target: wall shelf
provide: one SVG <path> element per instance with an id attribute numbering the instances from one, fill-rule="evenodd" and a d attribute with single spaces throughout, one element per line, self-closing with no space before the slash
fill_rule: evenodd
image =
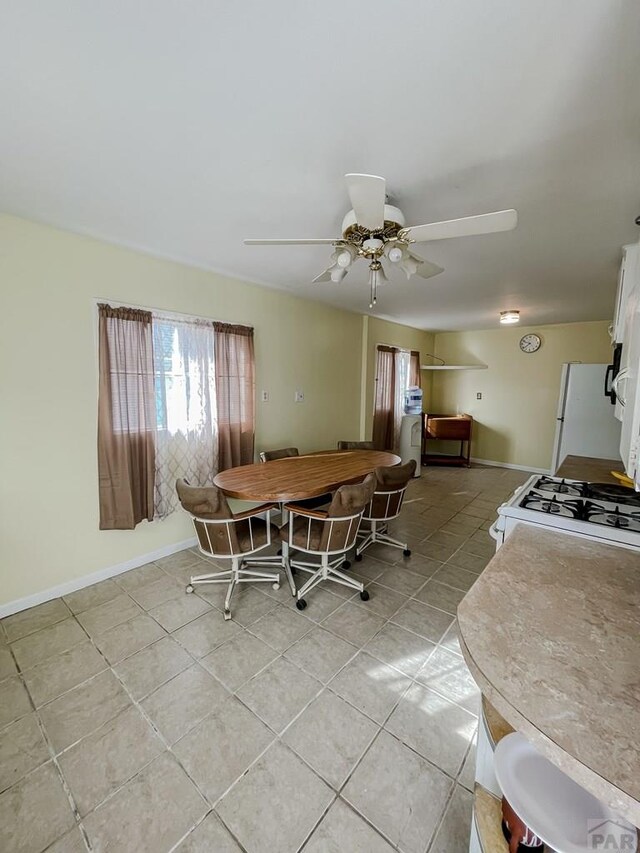
<path id="1" fill-rule="evenodd" d="M 481 364 L 477 365 L 455 365 L 444 364 L 440 365 L 422 365 L 420 369 L 423 370 L 476 370 L 487 369 L 488 365 Z"/>
<path id="2" fill-rule="evenodd" d="M 474 370 L 487 369 L 489 365 L 483 364 L 464 365 L 458 364 L 447 364 L 444 359 L 441 358 L 430 353 L 426 353 L 425 356 L 434 360 L 438 364 L 421 365 L 420 370 Z"/>

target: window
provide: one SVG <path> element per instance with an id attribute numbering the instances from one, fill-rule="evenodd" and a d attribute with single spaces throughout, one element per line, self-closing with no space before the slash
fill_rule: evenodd
<path id="1" fill-rule="evenodd" d="M 164 518 L 178 507 L 174 480 L 183 477 L 200 486 L 211 485 L 218 470 L 252 462 L 255 430 L 254 393 L 253 329 L 205 319 L 99 305 L 100 374 L 98 448 L 100 483 L 100 523 L 102 529 L 132 529 L 141 519 Z"/>
<path id="2" fill-rule="evenodd" d="M 195 427 L 204 417 L 204 406 L 210 403 L 215 423 L 215 376 L 213 328 L 207 321 L 195 323 L 153 317 L 154 374 L 157 429 L 173 433 Z"/>

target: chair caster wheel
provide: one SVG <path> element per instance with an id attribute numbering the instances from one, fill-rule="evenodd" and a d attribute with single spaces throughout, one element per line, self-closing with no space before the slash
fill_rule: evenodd
<path id="1" fill-rule="evenodd" d="M 349 560 L 345 560 L 342 564 L 342 568 L 345 570 L 347 570 L 351 567 L 351 563 Z"/>
<path id="2" fill-rule="evenodd" d="M 297 609 L 302 611 L 306 608 L 307 604 L 305 600 L 304 599 L 300 599 L 296 601 L 296 605 Z"/>
<path id="3" fill-rule="evenodd" d="M 364 590 L 360 593 L 360 597 L 362 601 L 367 601 L 370 599 L 370 595 L 368 591 Z"/>
<path id="4" fill-rule="evenodd" d="M 357 562 L 361 562 L 363 558 L 363 555 L 361 554 L 356 553 L 355 557 L 355 561 Z"/>
<path id="5" fill-rule="evenodd" d="M 277 582 L 272 585 L 272 589 L 275 590 L 279 590 L 280 586 L 280 584 L 281 583 Z"/>
<path id="6" fill-rule="evenodd" d="M 224 611 L 224 619 L 226 620 L 230 620 L 231 618 L 231 611 L 226 609 Z"/>
<path id="7" fill-rule="evenodd" d="M 193 585 L 189 584 L 186 587 L 185 591 L 189 594 L 194 592 L 194 588 Z"/>
<path id="8" fill-rule="evenodd" d="M 411 556 L 411 552 L 412 553 L 410 549 L 407 548 L 403 550 L 403 556 L 407 557 Z"/>

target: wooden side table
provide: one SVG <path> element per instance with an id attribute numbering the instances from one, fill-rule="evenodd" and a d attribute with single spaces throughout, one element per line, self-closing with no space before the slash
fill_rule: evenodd
<path id="1" fill-rule="evenodd" d="M 424 413 L 423 418 L 422 465 L 457 465 L 470 467 L 471 439 L 472 435 L 473 417 L 467 414 L 457 415 Z M 460 441 L 460 449 L 458 454 L 443 454 L 429 453 L 428 445 L 429 441 Z"/>

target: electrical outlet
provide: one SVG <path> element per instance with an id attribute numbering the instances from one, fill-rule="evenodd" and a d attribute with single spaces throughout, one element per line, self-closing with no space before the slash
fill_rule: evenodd
<path id="1" fill-rule="evenodd" d="M 481 392 L 477 392 L 476 397 L 477 400 L 482 400 L 482 394 Z"/>
<path id="2" fill-rule="evenodd" d="M 301 390 L 296 390 L 295 393 L 294 397 L 294 401 L 299 403 L 304 402 L 304 392 Z"/>
<path id="3" fill-rule="evenodd" d="M 261 395 L 261 401 L 264 402 L 268 402 L 269 400 L 269 394 L 267 390 L 262 390 Z"/>

